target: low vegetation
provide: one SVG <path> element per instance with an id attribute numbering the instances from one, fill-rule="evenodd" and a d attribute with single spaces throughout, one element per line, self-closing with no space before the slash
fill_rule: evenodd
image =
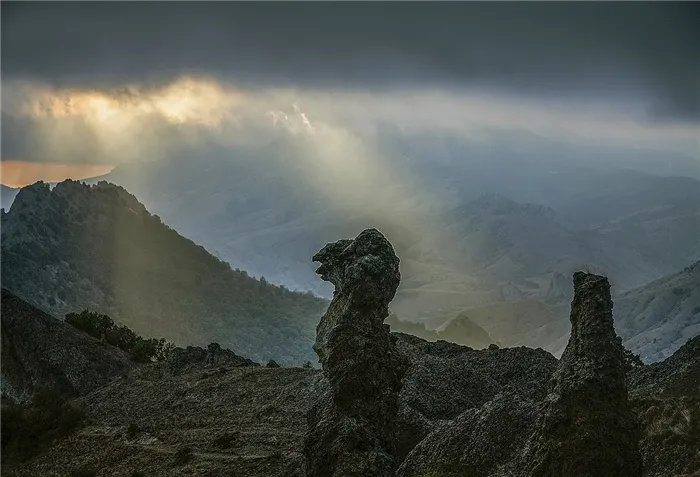
<path id="1" fill-rule="evenodd" d="M 128 353 L 134 361 L 139 362 L 164 361 L 175 345 L 162 338 L 158 339 L 153 338 L 145 339 L 138 335 L 126 326 L 119 326 L 107 315 L 85 310 L 79 313 L 70 313 L 66 315 L 65 322 L 83 331 L 96 338 L 103 340 L 109 344 L 117 347 Z"/>

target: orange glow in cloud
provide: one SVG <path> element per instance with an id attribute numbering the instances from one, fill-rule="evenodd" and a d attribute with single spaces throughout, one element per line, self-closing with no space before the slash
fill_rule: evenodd
<path id="1" fill-rule="evenodd" d="M 12 187 L 22 187 L 36 182 L 40 180 L 47 182 L 59 182 L 69 178 L 77 180 L 94 177 L 106 174 L 113 170 L 114 166 L 110 165 L 90 164 L 62 164 L 50 163 L 30 162 L 18 160 L 4 160 L 0 162 L 0 182 L 4 185 Z"/>

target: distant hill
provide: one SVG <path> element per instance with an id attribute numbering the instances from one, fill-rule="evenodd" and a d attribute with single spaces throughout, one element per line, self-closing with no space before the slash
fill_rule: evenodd
<path id="1" fill-rule="evenodd" d="M 700 262 L 697 262 L 679 272 L 662 278 L 623 294 L 615 300 L 614 313 L 617 331 L 623 338 L 627 347 L 639 353 L 649 361 L 660 361 L 670 356 L 688 340 L 700 333 Z"/>
<path id="2" fill-rule="evenodd" d="M 700 333 L 700 261 L 682 270 L 615 296 L 613 311 L 616 331 L 623 339 L 624 345 L 648 363 L 661 361 L 670 356 L 689 339 Z M 518 346 L 541 347 L 557 356 L 564 350 L 570 333 L 569 310 L 570 301 L 561 300 L 554 303 L 532 299 L 503 303 L 495 303 L 466 309 L 452 316 L 446 316 L 441 322 L 434 320 L 432 325 L 438 325 L 437 331 L 451 326 L 467 317 L 486 332 L 492 339 L 505 346 Z M 461 344 L 469 344 L 459 339 L 442 338 Z"/>
<path id="3" fill-rule="evenodd" d="M 535 348 L 540 347 L 557 355 L 566 344 L 570 328 L 568 317 L 569 304 L 558 306 L 549 305 L 539 300 L 523 300 L 504 303 L 495 303 L 467 309 L 460 312 L 451 317 L 437 329 L 446 329 L 455 326 L 466 318 L 487 332 L 489 336 L 503 346 L 527 346 Z M 458 339 L 454 342 L 462 344 Z"/>
<path id="4" fill-rule="evenodd" d="M 296 293 L 250 277 L 244 271 L 236 270 L 162 223 L 159 217 L 150 214 L 135 197 L 122 188 L 102 181 L 92 186 L 69 180 L 58 184 L 51 190 L 47 184 L 37 183 L 20 190 L 11 211 L 2 215 L 2 285 L 34 305 L 62 317 L 65 313 L 89 309 L 107 314 L 145 337 L 163 337 L 178 344 L 205 345 L 214 341 L 260 362 L 273 358 L 285 364 L 316 359 L 312 349 L 315 326 L 326 305 L 325 301 L 309 294 Z"/>
<path id="5" fill-rule="evenodd" d="M 435 341 L 442 340 L 457 343 L 477 349 L 485 348 L 492 344 L 497 344 L 482 327 L 477 325 L 465 315 L 461 315 L 451 320 L 443 326 L 436 330 L 430 329 L 426 327 L 425 323 L 419 323 L 401 320 L 392 312 L 384 322 L 390 325 L 392 332 L 409 334 L 430 341 Z"/>
<path id="6" fill-rule="evenodd" d="M 50 391 L 53 396 L 62 398 L 85 394 L 108 383 L 112 379 L 127 372 L 133 365 L 127 354 L 88 335 L 30 305 L 2 287 L 1 337 L 2 341 L 2 376 L 1 380 L 3 397 L 22 403 L 32 399 L 38 391 Z"/>

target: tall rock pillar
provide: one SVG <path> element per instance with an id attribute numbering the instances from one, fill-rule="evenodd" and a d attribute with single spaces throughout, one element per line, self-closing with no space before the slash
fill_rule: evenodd
<path id="1" fill-rule="evenodd" d="M 576 271 L 574 275 L 574 295 L 570 316 L 572 327 L 570 339 L 550 384 L 550 390 L 543 407 L 530 448 L 530 461 L 533 477 L 639 477 L 641 473 L 641 461 L 635 420 L 629 407 L 622 347 L 614 331 L 610 285 L 606 277 Z"/>
<path id="2" fill-rule="evenodd" d="M 318 326 L 314 349 L 318 355 L 325 375 L 330 384 L 329 391 L 311 411 L 309 417 L 310 429 L 305 442 L 306 474 L 310 477 L 388 477 L 394 475 L 394 444 L 398 397 L 405 365 L 398 355 L 389 332 L 389 327 L 383 323 L 388 314 L 388 305 L 395 295 L 400 280 L 399 260 L 388 240 L 377 229 L 366 229 L 353 240 L 341 240 L 326 245 L 312 258 L 321 264 L 316 273 L 335 286 L 333 300 Z"/>

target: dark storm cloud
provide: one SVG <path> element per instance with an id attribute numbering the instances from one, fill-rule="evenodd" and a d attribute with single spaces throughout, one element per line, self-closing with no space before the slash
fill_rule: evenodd
<path id="1" fill-rule="evenodd" d="M 305 88 L 346 88 L 377 89 L 433 85 L 456 88 L 476 86 L 494 88 L 522 94 L 581 98 L 626 96 L 651 100 L 654 116 L 687 119 L 700 118 L 700 6 L 695 3 L 583 3 L 502 3 L 400 3 L 336 2 L 276 3 L 142 2 L 2 3 L 2 79 L 33 78 L 57 84 L 97 86 L 166 81 L 176 75 L 198 73 L 220 76 L 249 87 L 290 86 Z"/>

